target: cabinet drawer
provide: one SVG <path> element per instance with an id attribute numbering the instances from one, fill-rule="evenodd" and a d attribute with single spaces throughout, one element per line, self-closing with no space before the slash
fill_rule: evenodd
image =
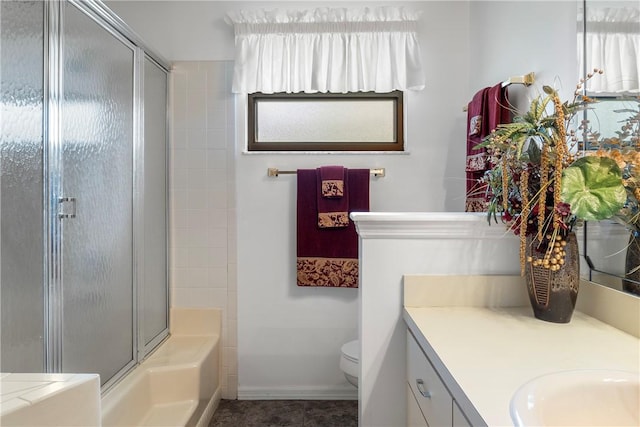
<path id="1" fill-rule="evenodd" d="M 416 399 L 411 389 L 407 383 L 407 427 L 429 427 L 424 417 Z"/>
<path id="2" fill-rule="evenodd" d="M 432 427 L 452 426 L 453 422 L 452 416 L 453 406 L 453 399 L 440 379 L 429 361 L 410 332 L 407 332 L 407 340 L 408 346 L 407 350 L 408 364 L 408 368 L 407 379 L 410 387 L 429 426 Z"/>

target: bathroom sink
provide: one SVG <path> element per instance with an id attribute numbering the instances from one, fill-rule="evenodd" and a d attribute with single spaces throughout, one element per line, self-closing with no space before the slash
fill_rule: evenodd
<path id="1" fill-rule="evenodd" d="M 515 426 L 640 426 L 640 373 L 610 370 L 575 370 L 573 371 L 562 371 L 541 376 L 526 383 L 517 390 L 510 403 L 510 414 Z"/>

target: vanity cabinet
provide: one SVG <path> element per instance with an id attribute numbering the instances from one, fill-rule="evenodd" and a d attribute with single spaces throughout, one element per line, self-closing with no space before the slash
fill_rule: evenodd
<path id="1" fill-rule="evenodd" d="M 447 427 L 454 426 L 459 427 L 470 426 L 446 387 L 430 362 L 411 333 L 407 330 L 407 396 L 408 408 L 407 415 L 408 425 L 412 427 L 416 426 Z"/>

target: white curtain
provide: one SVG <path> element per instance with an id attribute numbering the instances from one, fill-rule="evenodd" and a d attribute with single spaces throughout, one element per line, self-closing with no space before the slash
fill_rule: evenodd
<path id="1" fill-rule="evenodd" d="M 605 93 L 618 93 L 623 92 L 640 93 L 640 8 L 599 8 L 587 7 L 587 26 L 585 55 L 580 55 L 580 70 L 582 70 L 586 58 L 586 69 L 588 73 L 595 68 L 604 69 L 604 74 L 589 80 L 587 87 L 588 92 Z M 579 52 L 582 52 L 583 41 L 581 32 L 579 32 L 578 43 Z"/>
<path id="2" fill-rule="evenodd" d="M 231 12 L 226 15 L 226 22 L 234 26 L 236 51 L 233 84 L 233 91 L 237 93 L 313 92 L 327 92 L 340 93 L 366 91 L 385 92 L 396 90 L 419 90 L 424 88 L 424 76 L 416 33 L 418 13 L 395 7 L 380 7 L 371 9 L 322 8 L 296 11 L 286 10 L 262 10 Z"/>

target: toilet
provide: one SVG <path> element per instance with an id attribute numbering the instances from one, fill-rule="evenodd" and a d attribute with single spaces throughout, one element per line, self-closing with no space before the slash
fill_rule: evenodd
<path id="1" fill-rule="evenodd" d="M 340 369 L 343 371 L 348 382 L 358 388 L 359 365 L 360 351 L 360 344 L 358 340 L 354 340 L 344 344 L 341 349 Z"/>

